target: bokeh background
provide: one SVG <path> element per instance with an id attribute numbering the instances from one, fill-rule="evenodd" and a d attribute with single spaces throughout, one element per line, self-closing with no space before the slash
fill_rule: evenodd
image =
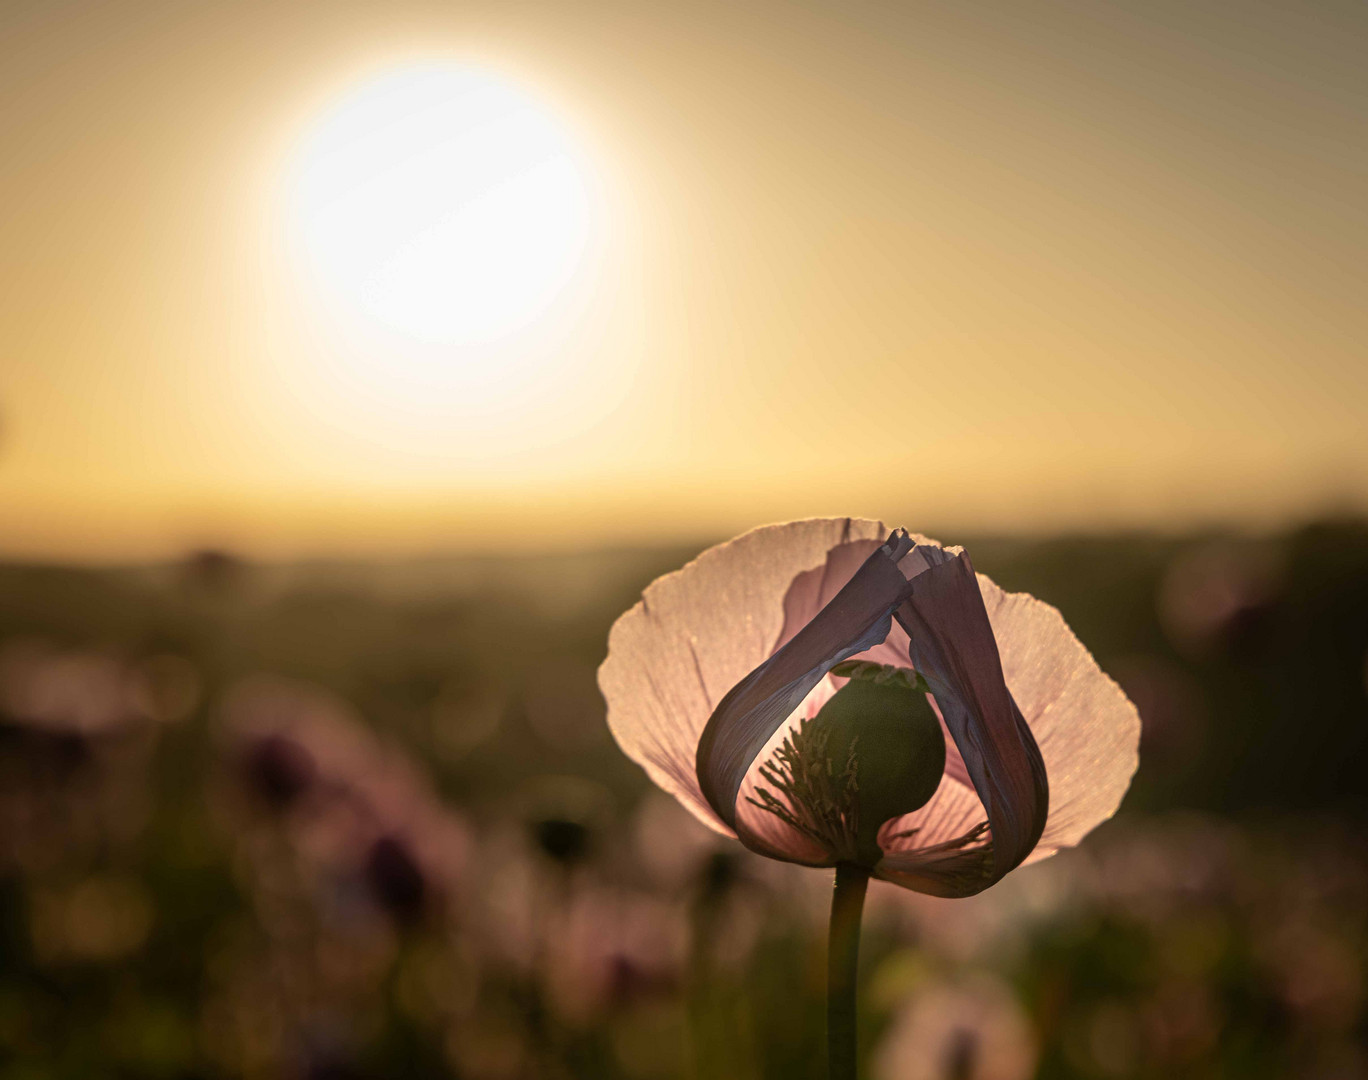
<path id="1" fill-rule="evenodd" d="M 1360 4 L 1113 3 L 843 4 L 8 3 L 0 20 L 0 1078 L 821 1078 L 826 876 L 761 861 L 705 832 L 615 749 L 594 680 L 609 626 L 651 579 L 744 527 L 817 513 L 874 515 L 970 548 L 981 571 L 1054 603 L 1143 713 L 1141 769 L 1119 815 L 1082 845 L 962 902 L 872 887 L 861 973 L 864 1068 L 877 1080 L 1368 1076 L 1368 315 L 1364 315 L 1368 16 Z"/>

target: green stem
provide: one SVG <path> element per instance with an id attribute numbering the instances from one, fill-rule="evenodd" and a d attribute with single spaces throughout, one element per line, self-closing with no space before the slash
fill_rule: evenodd
<path id="1" fill-rule="evenodd" d="M 869 870 L 852 864 L 840 863 L 836 868 L 829 934 L 828 963 L 828 1036 L 829 1080 L 857 1080 L 856 989 L 861 916 L 869 877 Z"/>

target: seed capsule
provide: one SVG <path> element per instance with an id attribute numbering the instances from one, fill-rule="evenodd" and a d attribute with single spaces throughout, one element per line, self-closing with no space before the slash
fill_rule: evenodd
<path id="1" fill-rule="evenodd" d="M 823 745 L 829 775 L 839 776 L 853 767 L 854 819 L 855 849 L 860 863 L 872 867 L 883 855 L 876 839 L 880 827 L 889 820 L 923 807 L 935 792 L 944 773 L 946 750 L 940 722 L 927 700 L 924 683 L 910 671 L 880 667 L 872 664 L 843 665 L 833 673 L 850 676 L 849 682 L 830 699 L 811 722 L 819 745 Z"/>

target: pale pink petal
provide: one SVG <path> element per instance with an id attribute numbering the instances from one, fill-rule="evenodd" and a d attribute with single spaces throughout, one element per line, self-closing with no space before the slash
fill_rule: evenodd
<path id="1" fill-rule="evenodd" d="M 842 543 L 830 550 L 820 565 L 795 577 L 784 596 L 784 622 L 782 631 L 774 646 L 774 651 L 785 645 L 825 607 L 849 581 L 864 562 L 882 545 L 888 534 L 886 529 L 881 536 L 868 539 L 853 540 Z"/>
<path id="2" fill-rule="evenodd" d="M 783 861 L 817 867 L 834 865 L 834 860 L 824 845 L 798 831 L 771 812 L 749 802 L 749 798 L 754 796 L 758 785 L 749 774 L 740 789 L 736 810 L 736 831 L 748 848 L 760 854 Z"/>
<path id="3" fill-rule="evenodd" d="M 984 843 L 987 815 L 981 800 L 968 782 L 956 779 L 946 773 L 931 800 L 921 809 L 888 822 L 880 829 L 879 842 L 885 853 L 876 870 L 877 877 L 928 895 L 955 897 L 980 890 L 992 871 L 992 848 Z M 947 753 L 955 746 L 947 733 Z"/>
<path id="4" fill-rule="evenodd" d="M 884 539 L 889 532 L 879 521 L 839 518 L 807 520 L 757 529 L 707 551 L 679 571 L 663 576 L 648 587 L 639 603 L 617 620 L 609 636 L 609 654 L 599 671 L 599 684 L 608 703 L 608 724 L 626 755 L 641 764 L 653 781 L 717 831 L 733 835 L 703 798 L 695 770 L 698 740 L 714 709 L 728 691 L 772 654 L 785 627 L 784 600 L 796 577 L 826 565 L 828 551 L 853 541 Z"/>
<path id="5" fill-rule="evenodd" d="M 934 846 L 886 855 L 876 867 L 875 874 L 878 878 L 924 894 L 946 898 L 961 898 L 974 895 L 994 883 L 992 845 L 984 843 L 980 829 L 975 829 L 953 840 Z"/>
<path id="6" fill-rule="evenodd" d="M 1139 713 L 1114 681 L 1104 673 L 1055 608 L 1025 593 L 1007 593 L 980 574 L 980 587 L 997 642 L 1008 687 L 1030 726 L 1045 762 L 1050 788 L 1050 811 L 1044 832 L 1031 856 L 1032 862 L 1079 842 L 1091 829 L 1114 814 L 1138 765 Z"/>
<path id="7" fill-rule="evenodd" d="M 800 705 L 774 733 L 752 763 L 741 785 L 736 802 L 737 830 L 752 850 L 786 861 L 813 866 L 833 866 L 831 854 L 817 841 L 795 829 L 773 813 L 753 804 L 760 801 L 758 791 L 762 786 L 777 798 L 784 799 L 783 793 L 774 791 L 761 775 L 761 769 L 803 720 L 812 720 L 846 679 L 836 679 L 828 673 L 809 693 Z"/>
<path id="8" fill-rule="evenodd" d="M 962 836 L 986 820 L 986 814 L 981 800 L 971 786 L 944 776 L 931 800 L 918 810 L 885 823 L 880 830 L 880 845 L 886 853 L 902 853 L 913 852 L 922 847 L 935 846 Z"/>

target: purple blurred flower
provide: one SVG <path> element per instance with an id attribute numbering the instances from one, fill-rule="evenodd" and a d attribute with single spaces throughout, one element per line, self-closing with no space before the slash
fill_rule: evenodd
<path id="1" fill-rule="evenodd" d="M 152 812 L 148 772 L 159 733 L 155 721 L 175 719 L 186 711 L 186 683 L 196 682 L 184 661 L 166 657 L 136 663 L 99 651 L 60 648 L 42 640 L 15 638 L 0 644 L 0 833 L 0 866 L 20 865 L 26 872 L 41 875 L 85 864 L 99 852 L 102 858 L 136 841 Z"/>
<path id="2" fill-rule="evenodd" d="M 623 1006 L 646 997 L 673 989 L 681 975 L 688 928 L 682 908 L 643 893 L 622 889 L 591 887 L 579 889 L 567 907 L 551 916 L 554 924 L 546 938 L 546 986 L 558 1013 L 570 1022 L 583 1023 L 605 1010 Z"/>
<path id="3" fill-rule="evenodd" d="M 439 801 L 418 766 L 396 748 L 384 745 L 350 714 L 346 706 L 317 687 L 257 676 L 233 687 L 222 710 L 223 728 L 243 787 L 269 814 L 279 817 L 299 858 L 330 881 L 357 883 L 376 905 L 402 925 L 419 920 L 428 909 L 451 899 L 460 887 L 471 837 L 466 822 Z"/>

